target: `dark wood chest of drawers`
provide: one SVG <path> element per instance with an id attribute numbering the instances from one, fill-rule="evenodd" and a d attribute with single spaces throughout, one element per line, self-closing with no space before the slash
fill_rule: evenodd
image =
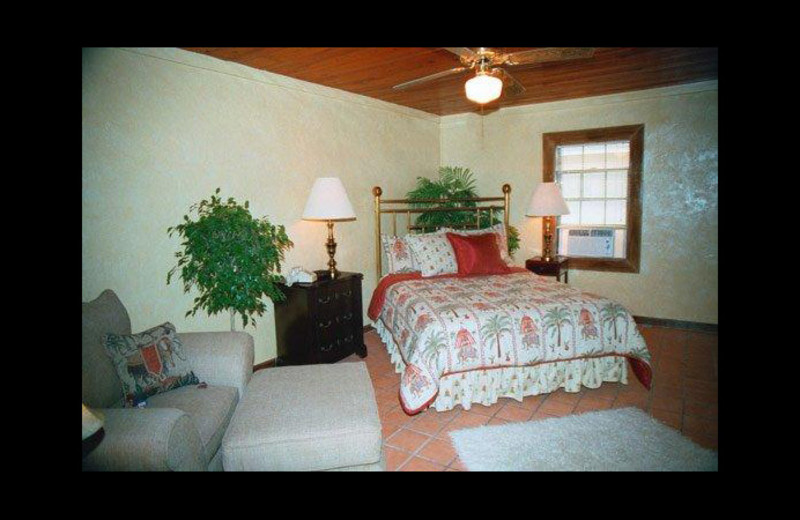
<path id="1" fill-rule="evenodd" d="M 286 301 L 275 304 L 277 351 L 276 365 L 291 365 L 335 362 L 353 353 L 366 357 L 366 348 L 363 342 L 363 321 L 361 283 L 363 275 L 359 273 L 340 272 L 338 278 L 321 280 L 310 283 L 296 283 L 289 287 L 281 285 L 281 289 L 287 297 Z"/>

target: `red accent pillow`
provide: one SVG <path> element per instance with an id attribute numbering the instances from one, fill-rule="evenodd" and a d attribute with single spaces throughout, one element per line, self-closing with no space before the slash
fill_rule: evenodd
<path id="1" fill-rule="evenodd" d="M 476 275 L 505 274 L 511 271 L 502 258 L 496 240 L 495 233 L 489 233 L 474 235 L 461 235 L 453 233 L 445 233 L 455 253 L 459 275 Z"/>

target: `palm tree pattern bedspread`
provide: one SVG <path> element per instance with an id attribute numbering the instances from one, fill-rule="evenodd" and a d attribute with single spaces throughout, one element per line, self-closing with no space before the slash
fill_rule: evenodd
<path id="1" fill-rule="evenodd" d="M 437 396 L 439 379 L 445 375 L 479 369 L 537 365 L 543 363 L 604 356 L 626 356 L 634 372 L 643 385 L 649 388 L 651 375 L 649 351 L 630 313 L 621 305 L 611 300 L 526 271 L 500 275 L 465 277 L 450 276 L 399 281 L 387 286 L 378 318 L 391 334 L 406 365 L 401 378 L 400 399 L 405 411 L 411 414 L 424 410 Z"/>

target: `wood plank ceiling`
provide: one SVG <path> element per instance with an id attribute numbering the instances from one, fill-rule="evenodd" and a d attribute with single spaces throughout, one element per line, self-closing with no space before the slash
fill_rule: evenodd
<path id="1" fill-rule="evenodd" d="M 446 115 L 469 112 L 488 113 L 502 107 L 539 103 L 601 95 L 717 79 L 718 48 L 596 48 L 593 57 L 566 61 L 503 67 L 527 89 L 522 94 L 511 96 L 505 93 L 497 100 L 481 106 L 465 98 L 464 82 L 475 73 L 467 72 L 421 84 L 402 90 L 392 90 L 394 85 L 459 66 L 459 61 L 456 55 L 440 48 L 393 47 L 389 48 L 349 47 L 193 48 L 187 50 L 279 74 L 375 98 L 439 115 Z M 502 52 L 513 52 L 530 48 L 492 48 Z"/>

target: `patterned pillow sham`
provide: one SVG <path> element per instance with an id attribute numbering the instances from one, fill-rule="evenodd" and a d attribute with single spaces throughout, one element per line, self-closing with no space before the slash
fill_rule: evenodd
<path id="1" fill-rule="evenodd" d="M 406 235 L 405 238 L 423 278 L 443 274 L 451 274 L 459 272 L 454 251 L 443 230 L 438 230 L 437 232 L 417 235 Z"/>
<path id="2" fill-rule="evenodd" d="M 168 322 L 137 334 L 127 335 L 105 334 L 104 345 L 116 369 L 122 384 L 125 403 L 125 407 L 133 407 L 144 401 L 150 396 L 183 386 L 200 383 L 188 364 L 182 346 L 173 324 Z"/>
<path id="3" fill-rule="evenodd" d="M 491 232 L 496 233 L 498 248 L 499 248 L 501 257 L 508 266 L 512 265 L 513 261 L 508 251 L 508 245 L 505 226 L 502 222 L 490 227 L 481 229 L 472 229 L 468 230 L 464 229 L 460 229 L 444 228 L 443 231 L 464 235 L 476 235 Z"/>
<path id="4" fill-rule="evenodd" d="M 404 237 L 381 235 L 383 248 L 387 261 L 388 274 L 408 272 L 419 271 L 410 249 Z"/>

